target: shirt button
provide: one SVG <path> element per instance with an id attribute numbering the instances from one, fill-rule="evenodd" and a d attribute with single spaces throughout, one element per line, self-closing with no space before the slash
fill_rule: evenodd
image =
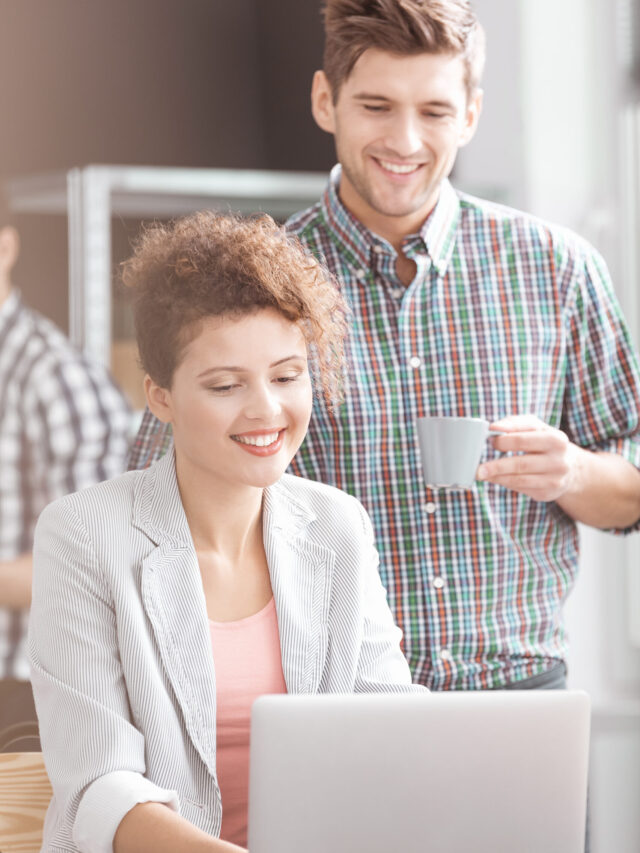
<path id="1" fill-rule="evenodd" d="M 393 288 L 391 291 L 393 297 L 397 299 L 401 298 L 402 297 L 404 292 L 403 289 L 399 288 Z"/>
<path id="2" fill-rule="evenodd" d="M 452 656 L 451 652 L 447 649 L 442 649 L 440 652 L 440 658 L 443 660 L 447 661 L 451 661 L 452 660 Z"/>
<path id="3" fill-rule="evenodd" d="M 436 577 L 433 581 L 433 586 L 438 589 L 442 589 L 445 585 L 445 580 L 441 577 Z"/>
<path id="4" fill-rule="evenodd" d="M 421 363 L 421 359 L 417 356 L 413 356 L 409 359 L 409 363 L 412 368 L 416 368 L 420 367 Z"/>
<path id="5" fill-rule="evenodd" d="M 356 278 L 359 280 L 363 280 L 366 276 L 366 270 L 362 269 L 358 269 L 355 273 Z"/>
<path id="6" fill-rule="evenodd" d="M 374 253 L 379 254 L 381 254 L 384 250 L 382 246 L 376 244 L 373 248 Z"/>
<path id="7" fill-rule="evenodd" d="M 429 501 L 424 505 L 424 509 L 428 514 L 432 514 L 436 512 L 437 508 L 436 504 L 433 502 Z"/>

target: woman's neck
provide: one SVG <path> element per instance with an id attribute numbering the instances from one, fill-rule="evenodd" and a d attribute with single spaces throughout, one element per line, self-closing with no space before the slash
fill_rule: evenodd
<path id="1" fill-rule="evenodd" d="M 181 498 L 196 550 L 200 552 L 215 553 L 232 562 L 239 561 L 247 551 L 254 548 L 257 540 L 262 541 L 262 502 L 263 492 L 261 488 L 242 485 L 234 486 L 214 481 L 201 470 L 195 470 L 176 454 L 176 472 Z"/>

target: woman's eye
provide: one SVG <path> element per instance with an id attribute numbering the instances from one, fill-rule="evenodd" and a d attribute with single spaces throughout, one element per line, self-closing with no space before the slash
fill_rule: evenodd
<path id="1" fill-rule="evenodd" d="M 235 386 L 233 385 L 222 385 L 218 386 L 214 386 L 209 388 L 212 393 L 219 394 L 229 393 Z"/>
<path id="2" fill-rule="evenodd" d="M 297 373 L 296 375 L 289 375 L 278 377 L 276 378 L 276 382 L 280 384 L 285 384 L 296 381 L 300 377 Z"/>

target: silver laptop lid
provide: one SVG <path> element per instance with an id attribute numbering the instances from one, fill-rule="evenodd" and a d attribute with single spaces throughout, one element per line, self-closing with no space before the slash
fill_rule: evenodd
<path id="1" fill-rule="evenodd" d="M 530 690 L 404 695 L 263 696 L 253 704 L 251 732 L 249 815 L 249 848 L 252 853 L 424 853 L 583 853 L 584 846 L 590 707 L 588 695 L 578 691 L 537 691 Z"/>

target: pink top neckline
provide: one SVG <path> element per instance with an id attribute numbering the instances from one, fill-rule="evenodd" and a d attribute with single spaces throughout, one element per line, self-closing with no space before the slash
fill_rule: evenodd
<path id="1" fill-rule="evenodd" d="M 273 595 L 265 606 L 255 613 L 239 619 L 221 622 L 209 619 L 209 622 L 216 630 L 221 629 L 231 628 L 239 626 L 245 626 L 265 615 L 273 608 L 275 608 L 275 601 Z"/>

